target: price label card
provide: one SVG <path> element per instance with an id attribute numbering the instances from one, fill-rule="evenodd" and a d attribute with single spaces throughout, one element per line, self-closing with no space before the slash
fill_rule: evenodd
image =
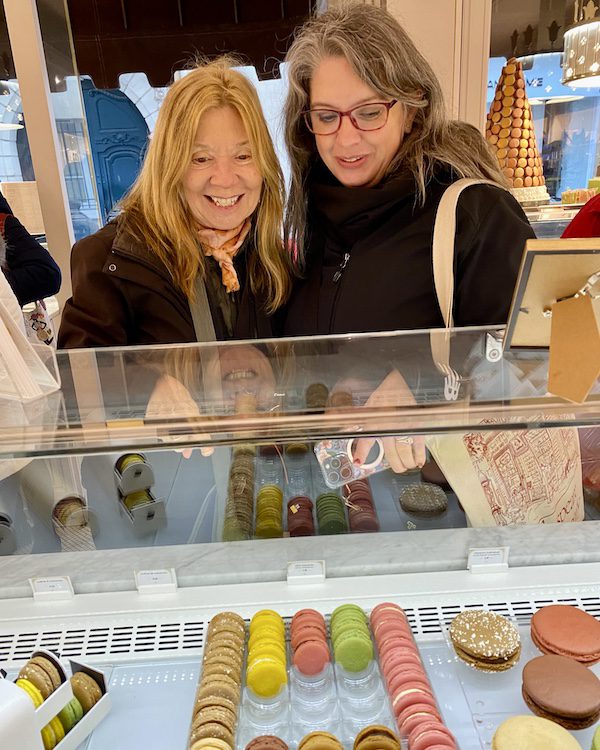
<path id="1" fill-rule="evenodd" d="M 481 573 L 502 572 L 508 569 L 509 546 L 504 547 L 482 548 L 473 548 L 469 550 L 467 568 L 472 573 Z"/>
<path id="2" fill-rule="evenodd" d="M 326 568 L 324 560 L 309 560 L 305 561 L 295 561 L 288 563 L 287 574 L 287 580 L 288 584 L 296 584 L 305 585 L 315 583 L 321 583 L 325 581 L 326 575 Z"/>
<path id="3" fill-rule="evenodd" d="M 74 590 L 71 582 L 69 576 L 49 576 L 47 577 L 37 577 L 29 579 L 33 594 L 34 600 L 53 599 L 71 599 L 74 595 Z"/>
<path id="4" fill-rule="evenodd" d="M 140 594 L 155 594 L 174 593 L 177 589 L 177 582 L 175 570 L 171 569 L 163 569 L 135 571 L 136 588 Z"/>

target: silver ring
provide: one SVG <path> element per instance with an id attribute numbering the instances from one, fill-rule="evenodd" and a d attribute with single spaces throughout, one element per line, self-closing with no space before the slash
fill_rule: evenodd
<path id="1" fill-rule="evenodd" d="M 395 437 L 394 439 L 396 443 L 404 444 L 405 445 L 412 446 L 414 442 L 413 438 L 409 437 Z"/>

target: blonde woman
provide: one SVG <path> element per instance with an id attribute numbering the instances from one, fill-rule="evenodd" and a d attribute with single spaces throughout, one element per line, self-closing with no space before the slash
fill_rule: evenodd
<path id="1" fill-rule="evenodd" d="M 171 86 L 161 109 L 140 175 L 121 205 L 122 213 L 110 224 L 74 245 L 71 262 L 73 297 L 66 303 L 59 334 L 59 348 L 142 345 L 270 336 L 270 316 L 287 298 L 290 285 L 288 263 L 282 244 L 283 179 L 254 86 L 224 58 L 213 62 L 197 67 Z"/>

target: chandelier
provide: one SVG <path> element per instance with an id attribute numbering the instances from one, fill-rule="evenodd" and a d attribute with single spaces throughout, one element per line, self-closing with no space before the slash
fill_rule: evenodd
<path id="1" fill-rule="evenodd" d="M 598 14 L 599 6 L 592 0 L 575 0 L 574 7 L 574 24 L 564 34 L 563 74 L 562 83 L 574 87 L 591 87 L 600 85 L 600 18 Z"/>

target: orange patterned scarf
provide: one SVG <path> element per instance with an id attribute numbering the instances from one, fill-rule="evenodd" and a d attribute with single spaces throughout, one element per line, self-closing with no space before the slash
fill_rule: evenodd
<path id="1" fill-rule="evenodd" d="M 205 255 L 214 257 L 221 269 L 222 281 L 228 293 L 238 291 L 240 287 L 238 277 L 233 264 L 233 259 L 241 247 L 251 227 L 251 221 L 248 217 L 241 225 L 230 230 L 224 230 L 202 227 L 198 227 L 198 235 Z"/>

